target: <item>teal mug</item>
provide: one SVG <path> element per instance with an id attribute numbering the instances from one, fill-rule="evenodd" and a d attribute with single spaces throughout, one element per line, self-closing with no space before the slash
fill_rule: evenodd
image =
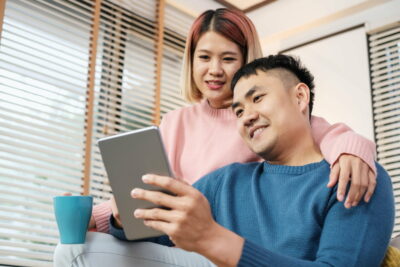
<path id="1" fill-rule="evenodd" d="M 81 244 L 85 243 L 86 235 L 88 227 L 92 212 L 93 201 L 93 197 L 89 196 L 57 196 L 53 198 L 54 210 L 55 215 L 59 231 L 60 237 L 60 242 L 63 244 Z"/>

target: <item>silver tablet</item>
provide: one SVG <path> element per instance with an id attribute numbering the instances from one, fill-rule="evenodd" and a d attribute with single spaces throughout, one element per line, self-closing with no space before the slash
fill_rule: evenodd
<path id="1" fill-rule="evenodd" d="M 135 209 L 140 208 L 150 208 L 155 206 L 151 203 L 146 201 L 131 198 L 130 193 L 132 189 L 137 187 L 152 190 L 160 190 L 160 188 L 145 184 L 141 179 L 144 174 L 151 173 L 173 177 L 163 145 L 160 136 L 159 129 L 155 126 L 145 128 L 104 138 L 97 140 L 103 161 L 113 193 L 120 215 L 120 217 L 127 239 L 133 240 L 163 235 L 163 233 L 152 229 L 144 225 L 142 219 L 136 219 L 133 215 Z"/>

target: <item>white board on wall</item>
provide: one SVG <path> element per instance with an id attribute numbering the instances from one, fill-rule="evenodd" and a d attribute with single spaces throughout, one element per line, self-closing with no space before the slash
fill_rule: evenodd
<path id="1" fill-rule="evenodd" d="M 315 77 L 315 98 L 313 114 L 325 118 L 329 123 L 343 122 L 349 126 L 358 133 L 374 141 L 372 110 L 370 82 L 366 31 L 364 27 L 361 27 L 334 35 L 284 52 L 284 54 L 297 55 Z"/>

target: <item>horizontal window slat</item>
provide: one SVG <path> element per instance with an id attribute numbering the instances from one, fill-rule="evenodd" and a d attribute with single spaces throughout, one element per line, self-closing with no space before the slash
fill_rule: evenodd
<path id="1" fill-rule="evenodd" d="M 48 22 L 57 22 L 57 24 L 62 26 L 58 27 L 61 31 L 70 32 L 74 32 L 72 28 L 89 28 L 90 24 L 93 19 L 92 17 L 94 12 L 82 12 L 82 9 L 74 8 L 73 5 L 66 5 L 66 2 L 63 3 L 64 6 L 68 6 L 73 9 L 73 12 L 69 11 L 65 8 L 60 7 L 50 2 L 40 0 L 36 0 L 36 4 L 38 1 L 41 3 L 36 5 L 33 1 L 28 3 L 31 4 L 31 8 L 42 12 L 37 18 L 54 27 L 57 26 Z M 39 11 L 34 13 L 39 14 Z"/>
<path id="2" fill-rule="evenodd" d="M 42 124 L 46 125 L 50 125 L 53 127 L 49 128 L 65 129 L 65 132 L 74 134 L 79 131 L 83 128 L 83 119 L 80 123 L 79 120 L 70 120 L 68 121 L 76 123 L 74 124 L 67 124 L 63 122 L 67 120 L 65 117 L 54 116 L 53 112 L 52 120 L 46 118 L 50 118 L 51 113 L 43 113 L 37 110 L 32 109 L 30 113 L 26 113 L 30 110 L 22 105 L 13 104 L 12 101 L 6 101 L 3 99 L 2 101 L 4 105 L 2 108 L 5 113 L 3 118 L 7 116 L 11 119 L 12 118 L 16 118 L 21 119 L 25 118 L 25 120 L 29 119 L 31 121 L 35 121 Z M 58 118 L 58 120 L 53 120 Z"/>
<path id="3" fill-rule="evenodd" d="M 19 220 L 20 216 L 26 217 L 30 217 L 38 220 L 47 221 L 53 223 L 54 223 L 54 214 L 45 213 L 37 210 L 32 210 L 24 208 L 26 207 L 22 208 L 21 206 L 12 206 L 14 207 L 4 205 L 3 201 L 0 205 L 0 212 L 4 213 L 5 212 L 9 212 L 9 214 L 16 214 L 14 219 L 17 223 Z"/>
<path id="4" fill-rule="evenodd" d="M 47 237 L 53 237 L 58 238 L 58 230 L 41 228 L 41 229 L 36 226 L 28 225 L 24 226 L 18 225 L 11 223 L 5 224 L 0 222 L 0 228 L 2 228 L 6 229 L 11 232 L 23 232 L 32 234 L 36 234 L 40 236 Z"/>
<path id="5" fill-rule="evenodd" d="M 398 40 L 394 40 L 394 41 L 387 42 L 384 44 L 377 46 L 371 47 L 370 49 L 371 53 L 374 53 L 378 51 L 381 51 L 388 48 L 395 47 L 397 46 L 398 42 Z"/>
<path id="6" fill-rule="evenodd" d="M 386 105 L 384 106 L 380 103 L 375 103 L 373 104 L 374 110 L 373 109 L 374 114 L 380 114 L 385 112 L 389 112 L 393 110 L 398 109 L 400 107 L 400 103 L 398 103 L 395 101 L 391 103 L 389 104 L 391 105 Z"/>
<path id="7" fill-rule="evenodd" d="M 5 240 L 1 240 L 0 238 L 0 247 L 6 248 L 5 247 L 11 248 L 15 248 L 30 249 L 38 251 L 50 252 L 52 255 L 54 251 L 54 247 L 50 245 L 46 245 L 34 243 L 20 242 Z"/>
<path id="8" fill-rule="evenodd" d="M 388 34 L 385 36 L 380 37 L 382 38 L 376 39 L 370 42 L 370 47 L 374 48 L 375 47 L 383 47 L 387 46 L 387 44 L 394 40 L 398 42 L 398 41 L 400 38 L 400 31 L 392 31 L 391 34 Z"/>
<path id="9" fill-rule="evenodd" d="M 375 59 L 376 63 L 371 66 L 371 70 L 372 76 L 374 76 L 379 75 L 382 71 L 384 74 L 385 70 L 389 70 L 399 63 L 398 60 L 397 60 L 400 54 L 396 52 L 397 53 L 392 53 L 382 57 Z"/>
<path id="10" fill-rule="evenodd" d="M 398 74 L 400 67 L 400 60 L 397 61 L 399 62 L 393 61 L 389 64 L 391 65 L 387 64 L 386 66 L 383 66 L 377 70 L 371 71 L 371 75 L 373 78 L 372 82 L 375 83 L 385 79 L 396 77 Z"/>
<path id="11" fill-rule="evenodd" d="M 76 88 L 86 88 L 86 81 L 82 80 L 83 81 L 77 81 L 69 76 L 59 72 L 48 69 L 46 65 L 38 65 L 36 62 L 34 57 L 31 57 L 31 60 L 29 60 L 20 56 L 17 56 L 13 54 L 6 53 L 7 49 L 3 49 L 2 53 L 0 53 L 2 58 L 1 62 L 0 67 L 4 67 L 6 69 L 11 70 L 11 68 L 5 67 L 10 63 L 14 65 L 18 66 L 18 73 L 22 75 L 24 71 L 27 71 L 29 74 L 25 76 L 31 77 L 35 77 L 30 72 L 34 72 L 34 74 L 44 75 L 54 79 L 54 80 L 60 81 L 68 85 L 72 86 Z M 54 78 L 58 77 L 55 79 Z"/>
<path id="12" fill-rule="evenodd" d="M 38 176 L 39 177 L 46 177 L 67 183 L 78 183 L 81 177 L 75 177 L 69 176 L 63 173 L 60 174 L 59 170 L 54 170 L 50 168 L 46 169 L 44 168 L 48 167 L 41 164 L 34 163 L 29 159 L 21 160 L 10 154 L 0 153 L 0 166 L 1 166 L 7 169 L 14 170 L 18 172 L 22 172 Z"/>
<path id="13" fill-rule="evenodd" d="M 3 179 L 11 178 L 14 180 L 18 180 L 25 183 L 25 182 L 39 185 L 42 189 L 47 191 L 53 195 L 61 195 L 67 191 L 75 194 L 80 193 L 81 189 L 80 185 L 76 184 L 77 185 L 66 184 L 51 180 L 46 180 L 38 179 L 33 176 L 37 176 L 39 174 L 30 174 L 34 177 L 30 177 L 27 175 L 21 174 L 13 174 L 6 171 L 6 164 L 0 164 L 0 166 L 2 169 L 0 172 L 0 177 L 3 177 Z M 11 171 L 15 171 L 18 169 L 12 168 Z"/>
<path id="14" fill-rule="evenodd" d="M 391 85 L 395 83 L 399 83 L 400 81 L 400 77 L 398 77 L 388 80 L 380 82 L 374 83 L 372 84 L 372 88 L 375 89 L 386 86 Z"/>
<path id="15" fill-rule="evenodd" d="M 33 260 L 29 260 L 17 258 L 13 257 L 15 256 L 10 256 L 10 253 L 9 252 L 3 253 L 2 254 L 8 257 L 2 257 L 1 260 L 2 264 L 5 264 L 11 266 L 21 266 L 25 267 L 30 266 L 51 267 L 53 267 L 53 263 L 52 262 L 48 262 Z M 1 253 L 1 249 L 0 251 Z"/>
<path id="16" fill-rule="evenodd" d="M 70 145 L 80 147 L 82 143 L 81 144 L 82 137 L 77 135 L 69 135 L 59 131 L 53 128 L 46 127 L 35 124 L 29 123 L 26 121 L 11 117 L 12 116 L 2 116 L 0 113 L 0 125 L 6 129 L 10 129 L 24 133 L 28 135 L 35 136 L 39 136 L 45 139 L 53 141 L 58 141 L 64 145 Z M 12 119 L 11 124 L 6 121 L 10 119 Z M 55 135 L 59 133 L 59 137 Z"/>
<path id="17" fill-rule="evenodd" d="M 395 122 L 397 123 L 393 123 L 389 125 L 387 125 L 376 127 L 376 132 L 379 133 L 384 131 L 388 131 L 396 129 L 400 129 L 400 122 Z"/>
<path id="18" fill-rule="evenodd" d="M 392 123 L 400 122 L 400 117 L 394 116 L 392 117 L 391 117 L 384 119 L 377 120 L 375 123 L 376 126 L 381 126 L 389 124 L 394 124 Z"/>
<path id="19" fill-rule="evenodd" d="M 384 100 L 388 98 L 395 97 L 400 95 L 400 85 L 399 83 L 399 88 L 385 93 L 379 94 L 373 96 L 373 102 L 376 102 Z"/>
<path id="20" fill-rule="evenodd" d="M 399 141 L 400 143 L 400 135 L 393 135 L 395 136 L 384 138 L 379 138 L 377 141 L 377 145 L 380 146 L 384 146 L 389 143 L 393 143 Z"/>

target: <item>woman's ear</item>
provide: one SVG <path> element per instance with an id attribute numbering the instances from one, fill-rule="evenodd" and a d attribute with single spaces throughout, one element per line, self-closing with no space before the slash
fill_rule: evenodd
<path id="1" fill-rule="evenodd" d="M 300 83 L 296 85 L 295 90 L 295 95 L 299 109 L 303 113 L 309 112 L 308 108 L 309 108 L 310 95 L 310 91 L 309 87 L 305 84 L 304 83 Z"/>

